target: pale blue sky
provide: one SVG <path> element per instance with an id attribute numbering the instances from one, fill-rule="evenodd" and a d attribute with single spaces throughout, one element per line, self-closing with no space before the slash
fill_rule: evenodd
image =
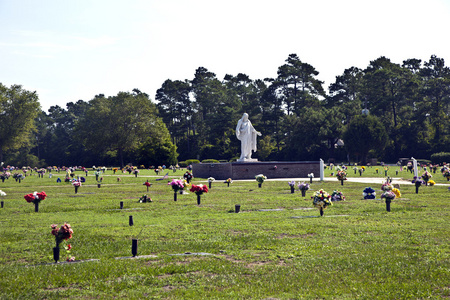
<path id="1" fill-rule="evenodd" d="M 197 68 L 201 66 L 215 73 L 221 81 L 225 74 L 245 73 L 255 80 L 276 76 L 277 69 L 291 53 L 296 53 L 302 61 L 311 64 L 320 72 L 318 79 L 325 81 L 325 88 L 348 67 L 366 68 L 370 61 L 384 55 L 400 65 L 407 58 L 428 60 L 432 54 L 445 59 L 446 65 L 450 66 L 450 40 L 448 36 L 450 25 L 450 0 L 381 0 L 377 1 L 337 0 L 233 0 L 225 1 L 203 0 L 122 0 L 0 0 L 0 82 L 5 85 L 20 84 L 27 90 L 37 91 L 43 109 L 80 100 L 90 101 L 96 94 L 115 95 L 120 91 L 130 91 L 135 88 L 147 93 L 154 99 L 156 91 L 166 79 L 179 80 L 192 79 Z"/>

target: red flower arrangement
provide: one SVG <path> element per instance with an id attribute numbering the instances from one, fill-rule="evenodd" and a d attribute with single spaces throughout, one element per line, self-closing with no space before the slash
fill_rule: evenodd
<path id="1" fill-rule="evenodd" d="M 55 239 L 57 247 L 59 247 L 59 245 L 63 240 L 67 240 L 72 238 L 73 231 L 70 225 L 71 224 L 66 223 L 60 227 L 60 229 L 57 228 L 58 225 L 54 224 L 51 225 L 52 229 L 51 233 L 55 236 Z"/>
<path id="2" fill-rule="evenodd" d="M 152 185 L 147 179 L 146 183 L 145 181 L 143 185 L 148 186 L 146 187 L 150 187 Z"/>
<path id="3" fill-rule="evenodd" d="M 45 199 L 47 195 L 45 195 L 47 194 L 43 191 L 39 193 L 35 192 L 31 194 L 31 193 L 24 196 L 25 200 L 29 203 L 31 203 L 31 202 L 36 204 Z"/>
<path id="4" fill-rule="evenodd" d="M 208 187 L 205 185 L 192 185 L 191 189 L 189 190 L 192 192 L 193 192 L 198 195 L 202 195 L 203 193 L 207 193 L 208 191 Z"/>

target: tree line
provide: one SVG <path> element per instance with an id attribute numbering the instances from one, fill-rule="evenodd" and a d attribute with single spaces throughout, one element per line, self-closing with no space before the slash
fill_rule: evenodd
<path id="1" fill-rule="evenodd" d="M 264 160 L 280 160 L 284 161 L 330 159 L 338 161 L 365 161 L 368 157 L 395 163 L 401 157 L 429 158 L 433 154 L 450 150 L 450 71 L 443 59 L 432 55 L 428 61 L 408 59 L 397 65 L 384 56 L 375 59 L 364 69 L 353 67 L 346 69 L 325 91 L 323 82 L 318 79 L 319 72 L 311 65 L 303 61 L 295 54 L 290 54 L 283 65 L 278 68 L 276 78 L 252 79 L 247 74 L 227 75 L 221 80 L 212 72 L 202 66 L 197 69 L 192 79 L 178 80 L 167 79 L 156 92 L 155 103 L 145 94 L 136 89 L 131 92 L 119 92 L 116 96 L 106 97 L 101 94 L 88 101 L 81 100 L 67 104 L 65 108 L 53 105 L 46 113 L 40 109 L 36 93 L 27 92 L 17 85 L 9 88 L 0 84 L 0 104 L 3 112 L 0 116 L 0 160 L 5 155 L 8 161 L 21 165 L 88 165 L 92 164 L 123 165 L 128 163 L 148 165 L 173 164 L 179 160 L 194 159 L 213 159 L 230 161 L 240 155 L 240 145 L 235 135 L 236 123 L 244 112 L 248 113 L 253 124 L 263 135 L 258 141 L 258 151 L 252 156 Z"/>

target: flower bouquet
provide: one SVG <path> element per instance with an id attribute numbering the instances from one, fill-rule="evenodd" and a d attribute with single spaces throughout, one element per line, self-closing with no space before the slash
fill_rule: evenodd
<path id="1" fill-rule="evenodd" d="M 327 207 L 328 206 L 332 205 L 332 201 L 330 200 L 331 196 L 325 191 L 323 189 L 319 189 L 321 190 L 315 192 L 313 196 L 311 197 L 313 200 L 313 205 L 320 210 L 320 215 L 323 216 L 323 212 Z"/>
<path id="2" fill-rule="evenodd" d="M 342 192 L 338 191 L 339 190 L 334 190 L 332 194 L 331 195 L 331 201 L 345 201 L 345 197 Z"/>
<path id="3" fill-rule="evenodd" d="M 424 181 L 426 186 L 428 185 L 428 181 L 430 180 L 432 176 L 430 172 L 426 171 L 421 175 L 423 176 L 421 176 Z"/>
<path id="4" fill-rule="evenodd" d="M 295 189 L 295 181 L 291 181 L 289 182 L 288 183 L 289 187 L 290 185 L 291 193 L 294 193 Z"/>
<path id="5" fill-rule="evenodd" d="M 4 191 L 0 190 L 0 197 L 3 197 L 7 195 Z M 4 204 L 3 200 L 2 202 L 1 200 L 1 208 L 3 208 Z"/>
<path id="6" fill-rule="evenodd" d="M 188 184 L 189 184 L 192 179 L 193 179 L 193 175 L 189 172 L 187 171 L 183 176 L 184 180 L 185 179 Z"/>
<path id="7" fill-rule="evenodd" d="M 72 182 L 72 184 L 75 188 L 75 194 L 77 194 L 78 190 L 78 188 L 82 185 L 80 180 L 73 179 Z"/>
<path id="8" fill-rule="evenodd" d="M 416 194 L 418 194 L 419 188 L 422 184 L 425 184 L 425 181 L 422 180 L 416 176 L 414 176 L 413 180 L 411 182 L 415 184 L 416 190 Z"/>
<path id="9" fill-rule="evenodd" d="M 143 185 L 145 185 L 147 189 L 147 192 L 149 192 L 149 187 L 153 186 L 152 185 L 147 179 L 146 183 L 145 181 Z"/>
<path id="10" fill-rule="evenodd" d="M 168 185 L 172 185 L 171 186 L 174 192 L 174 201 L 177 201 L 177 193 L 178 191 L 182 191 L 185 187 L 185 185 L 183 181 L 178 179 L 173 179 L 172 182 L 169 182 Z"/>
<path id="11" fill-rule="evenodd" d="M 306 193 L 306 191 L 310 189 L 310 185 L 309 184 L 304 182 L 300 182 L 298 185 L 298 187 L 300 190 L 302 194 L 302 197 L 305 197 Z"/>
<path id="12" fill-rule="evenodd" d="M 216 178 L 210 177 L 206 180 L 208 180 L 209 189 L 211 189 L 212 183 L 213 181 L 214 183 L 215 179 Z"/>
<path id="13" fill-rule="evenodd" d="M 200 197 L 203 193 L 207 193 L 208 191 L 208 189 L 206 185 L 201 185 L 203 184 L 198 185 L 194 185 L 194 183 L 190 189 L 190 191 L 195 193 L 197 196 L 197 204 L 200 205 L 200 201 L 201 201 Z"/>
<path id="14" fill-rule="evenodd" d="M 337 178 L 340 182 L 341 180 L 341 185 L 343 185 L 344 180 L 347 180 L 346 175 L 347 177 L 347 173 L 345 171 L 341 170 L 339 170 L 336 175 Z"/>
<path id="15" fill-rule="evenodd" d="M 138 202 L 141 203 L 153 202 L 152 201 L 152 199 L 145 194 L 141 197 L 140 197 Z"/>
<path id="16" fill-rule="evenodd" d="M 354 174 L 356 174 L 358 170 L 358 167 L 355 166 L 354 168 L 353 166 Z"/>
<path id="17" fill-rule="evenodd" d="M 10 174 L 9 172 L 5 172 L 1 174 L 0 173 L 0 178 L 2 181 L 3 182 L 6 180 L 4 179 L 8 179 L 10 175 Z"/>
<path id="18" fill-rule="evenodd" d="M 51 232 L 55 237 L 56 245 L 57 246 L 53 248 L 53 253 L 55 262 L 57 263 L 59 259 L 60 250 L 59 246 L 63 240 L 67 240 L 72 238 L 73 231 L 70 225 L 71 224 L 66 223 L 59 228 L 61 229 L 57 229 L 58 225 L 54 224 L 51 225 L 52 230 Z M 74 261 L 76 257 L 69 257 L 68 256 L 67 261 Z M 71 249 L 71 244 L 67 245 L 66 249 L 68 253 Z"/>
<path id="19" fill-rule="evenodd" d="M 447 181 L 450 181 L 450 169 L 448 168 L 442 168 L 443 170 L 442 172 L 443 176 L 447 178 Z"/>
<path id="20" fill-rule="evenodd" d="M 259 174 L 255 176 L 255 178 L 258 183 L 258 187 L 261 188 L 262 184 L 267 178 L 267 177 L 262 174 Z"/>
<path id="21" fill-rule="evenodd" d="M 115 173 L 116 175 L 117 170 L 118 172 L 118 167 L 117 169 L 116 167 L 112 169 L 114 175 Z"/>
<path id="22" fill-rule="evenodd" d="M 226 185 L 229 187 L 232 182 L 233 184 L 233 180 L 230 178 L 229 178 L 223 182 L 228 184 Z"/>
<path id="23" fill-rule="evenodd" d="M 135 176 L 136 177 L 137 177 L 140 171 L 138 170 L 140 169 L 135 168 L 133 171 L 133 173 Z"/>
<path id="24" fill-rule="evenodd" d="M 39 205 L 40 201 L 44 200 L 46 197 L 47 196 L 45 192 L 43 191 L 39 193 L 35 192 L 31 194 L 31 193 L 24 196 L 25 200 L 29 203 L 34 203 L 35 205 L 35 212 L 38 212 L 39 210 Z"/>
<path id="25" fill-rule="evenodd" d="M 25 178 L 23 174 L 15 173 L 14 172 L 13 177 L 17 183 L 18 180 L 19 184 L 23 178 L 24 179 Z"/>
<path id="26" fill-rule="evenodd" d="M 382 184 L 381 189 L 383 191 L 389 191 L 393 189 L 393 188 L 392 184 L 388 181 L 386 181 L 386 182 Z"/>
<path id="27" fill-rule="evenodd" d="M 437 183 L 435 181 L 430 179 L 428 182 L 428 184 L 431 186 L 433 186 Z"/>
<path id="28" fill-rule="evenodd" d="M 376 193 L 374 189 L 370 187 L 368 187 L 363 190 L 363 195 L 364 199 L 375 199 L 376 195 Z"/>
<path id="29" fill-rule="evenodd" d="M 390 202 L 395 199 L 396 195 L 392 190 L 386 190 L 381 196 L 382 199 L 385 198 L 386 205 L 386 209 L 389 213 L 390 211 Z"/>

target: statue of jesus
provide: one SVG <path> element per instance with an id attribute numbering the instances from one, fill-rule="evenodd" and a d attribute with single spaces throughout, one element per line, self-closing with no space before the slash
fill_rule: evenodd
<path id="1" fill-rule="evenodd" d="M 258 161 L 251 158 L 252 152 L 257 150 L 257 135 L 261 137 L 261 133 L 255 130 L 248 118 L 248 114 L 244 113 L 242 117 L 238 122 L 236 129 L 236 134 L 237 138 L 241 141 L 241 155 L 238 161 Z"/>

